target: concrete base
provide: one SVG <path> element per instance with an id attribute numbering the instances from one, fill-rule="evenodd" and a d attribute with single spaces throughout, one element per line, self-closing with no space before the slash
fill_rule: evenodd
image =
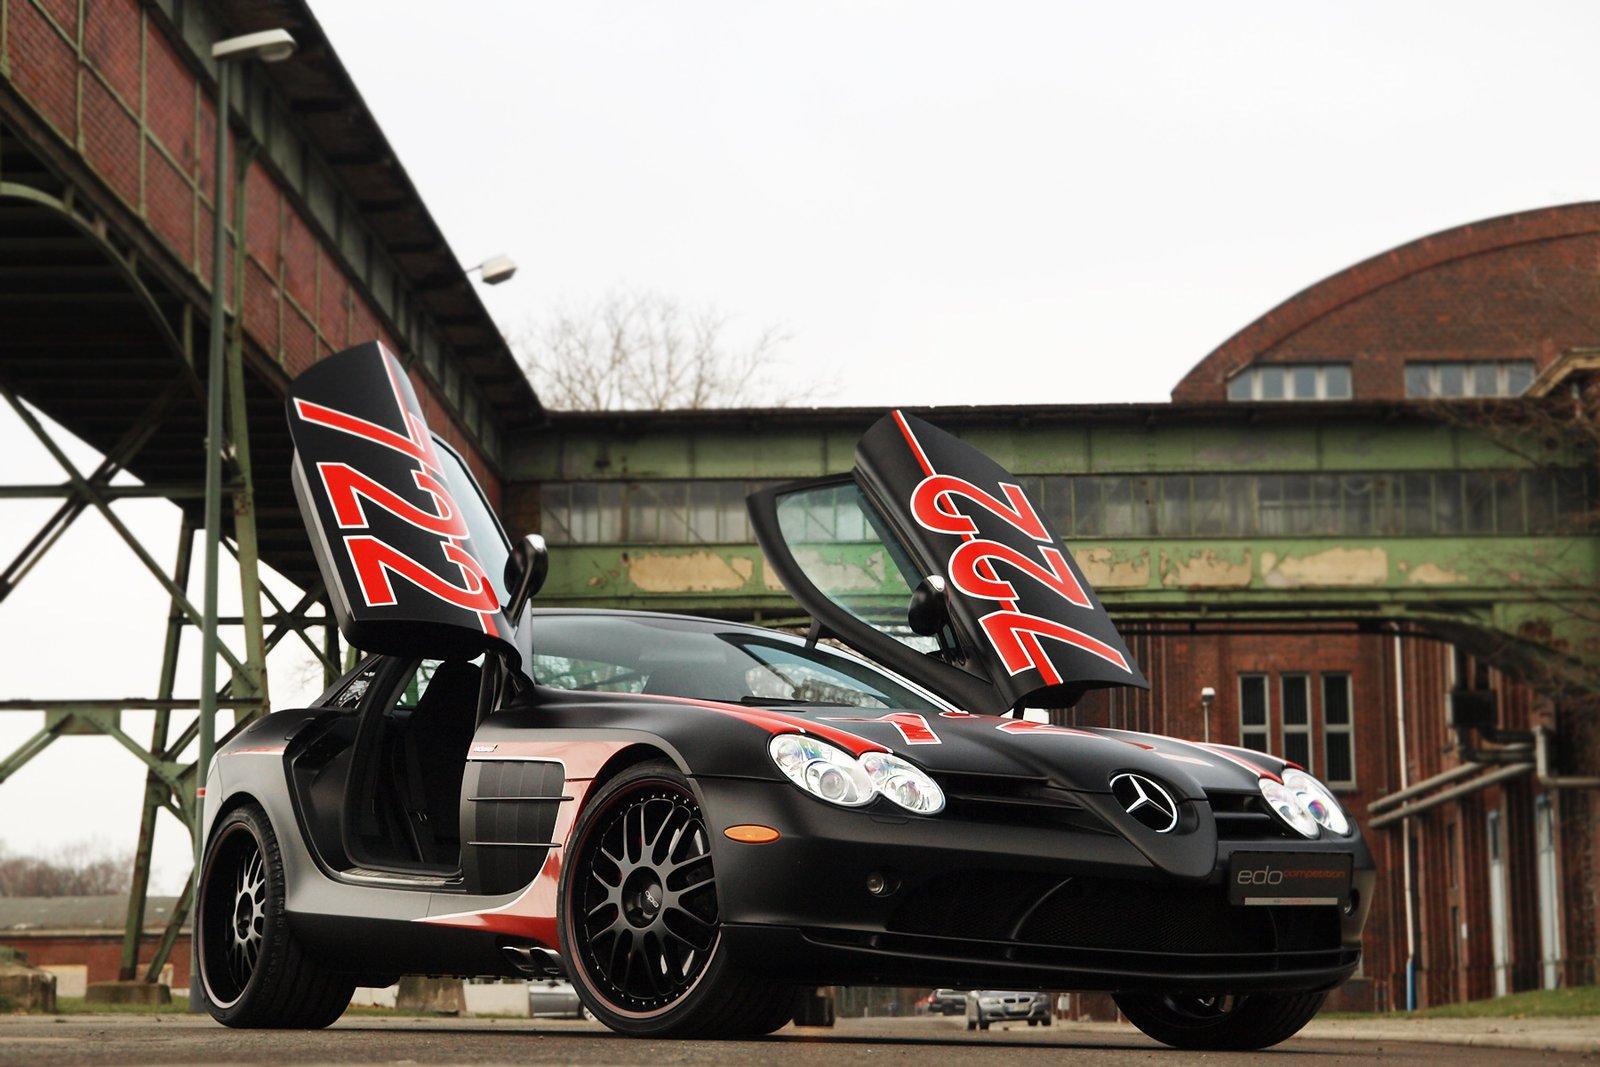
<path id="1" fill-rule="evenodd" d="M 415 976 L 404 976 L 399 983 L 395 1007 L 401 1013 L 461 1015 L 467 1011 L 462 981 L 458 979 L 430 978 Z"/>
<path id="2" fill-rule="evenodd" d="M 54 1013 L 57 1009 L 56 977 L 48 972 L 12 962 L 2 962 L 0 966 L 0 1006 L 9 1011 L 21 1011 Z"/>
<path id="3" fill-rule="evenodd" d="M 131 980 L 92 983 L 88 985 L 85 998 L 86 1004 L 119 1004 L 164 1005 L 173 1003 L 170 988 L 163 984 Z"/>

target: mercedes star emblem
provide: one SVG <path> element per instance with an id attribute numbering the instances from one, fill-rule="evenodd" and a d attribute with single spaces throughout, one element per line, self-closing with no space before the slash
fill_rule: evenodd
<path id="1" fill-rule="evenodd" d="M 1159 833 L 1168 833 L 1177 828 L 1179 821 L 1179 806 L 1167 789 L 1152 779 L 1139 774 L 1125 772 L 1114 776 L 1109 780 L 1112 794 L 1128 813 L 1143 825 Z"/>

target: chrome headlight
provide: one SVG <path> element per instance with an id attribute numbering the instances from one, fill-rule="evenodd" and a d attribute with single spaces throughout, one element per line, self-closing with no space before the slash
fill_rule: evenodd
<path id="1" fill-rule="evenodd" d="M 1305 838 L 1314 839 L 1319 836 L 1319 822 L 1302 802 L 1298 792 L 1280 781 L 1263 777 L 1258 782 L 1259 789 L 1269 806 L 1280 819 Z"/>
<path id="2" fill-rule="evenodd" d="M 820 799 L 847 807 L 860 807 L 881 794 L 897 805 L 918 814 L 931 815 L 943 809 L 945 800 L 941 789 L 926 773 L 910 763 L 890 753 L 869 752 L 857 759 L 833 745 L 799 734 L 781 734 L 769 743 L 769 752 L 780 770 L 794 783 Z"/>
<path id="3" fill-rule="evenodd" d="M 794 783 L 820 799 L 847 807 L 857 807 L 869 803 L 875 795 L 875 787 L 864 769 L 848 754 L 835 746 L 798 734 L 782 734 L 773 738 L 769 746 L 769 752 L 780 770 Z"/>
<path id="4" fill-rule="evenodd" d="M 858 761 L 869 777 L 877 791 L 899 806 L 917 814 L 932 815 L 943 809 L 945 800 L 941 789 L 925 772 L 906 761 L 890 753 L 870 752 L 861 756 Z"/>
<path id="5" fill-rule="evenodd" d="M 1350 829 L 1349 821 L 1341 806 L 1328 787 L 1304 771 L 1289 769 L 1282 775 L 1284 786 L 1295 792 L 1301 804 L 1322 827 L 1342 836 L 1347 835 Z"/>

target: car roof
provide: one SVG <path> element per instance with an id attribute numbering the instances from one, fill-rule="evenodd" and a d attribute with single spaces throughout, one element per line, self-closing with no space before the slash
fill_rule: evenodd
<path id="1" fill-rule="evenodd" d="M 653 619 L 664 619 L 703 624 L 708 627 L 733 628 L 757 633 L 795 635 L 787 631 L 724 619 L 660 611 L 619 609 L 583 608 L 536 608 L 531 609 L 531 614 L 536 617 L 578 616 Z"/>

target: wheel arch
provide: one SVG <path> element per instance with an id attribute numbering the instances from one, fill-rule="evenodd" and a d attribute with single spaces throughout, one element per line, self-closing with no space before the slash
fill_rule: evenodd
<path id="1" fill-rule="evenodd" d="M 685 776 L 693 779 L 693 772 L 684 759 L 674 748 L 656 737 L 646 741 L 635 742 L 613 754 L 600 768 L 591 781 L 587 796 L 592 797 L 611 780 L 630 768 L 646 762 L 661 760 L 671 763 Z"/>
<path id="2" fill-rule="evenodd" d="M 276 835 L 277 829 L 265 804 L 249 789 L 240 789 L 229 794 L 209 818 L 206 830 L 206 844 L 208 848 L 218 826 L 234 811 L 248 805 L 254 805 L 263 815 Z"/>

